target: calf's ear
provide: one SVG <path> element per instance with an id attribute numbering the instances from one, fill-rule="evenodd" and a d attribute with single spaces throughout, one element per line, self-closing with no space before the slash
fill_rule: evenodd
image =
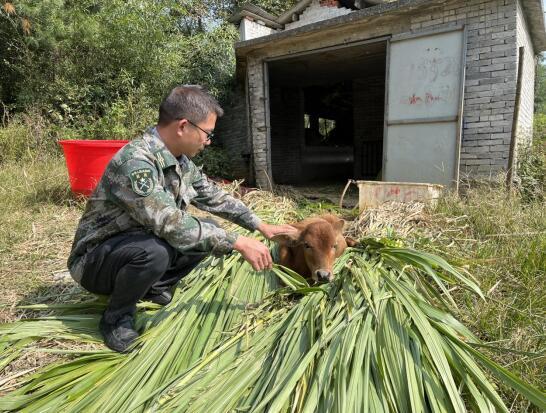
<path id="1" fill-rule="evenodd" d="M 302 232 L 298 231 L 297 232 L 289 233 L 284 233 L 278 234 L 272 237 L 271 240 L 282 245 L 288 246 L 291 247 L 297 245 L 299 242 L 299 238 L 301 233 Z"/>
<path id="2" fill-rule="evenodd" d="M 358 243 L 359 242 L 350 237 L 345 237 L 345 240 L 347 244 L 347 246 L 352 247 L 356 246 Z"/>
<path id="3" fill-rule="evenodd" d="M 345 225 L 346 221 L 340 218 L 336 220 L 338 221 L 333 222 L 332 225 L 334 229 L 334 231 L 338 233 L 342 233 Z"/>

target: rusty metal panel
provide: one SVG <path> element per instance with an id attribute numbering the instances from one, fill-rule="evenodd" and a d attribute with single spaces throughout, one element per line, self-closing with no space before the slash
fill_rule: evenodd
<path id="1" fill-rule="evenodd" d="M 462 91 L 464 59 L 464 29 L 449 32 L 427 33 L 417 38 L 415 34 L 407 38 L 395 38 L 390 42 L 388 76 L 388 95 L 383 180 L 409 182 L 427 182 L 451 185 L 456 177 L 458 168 L 456 163 L 458 147 L 459 131 L 457 126 L 461 117 L 460 109 L 463 95 Z"/>

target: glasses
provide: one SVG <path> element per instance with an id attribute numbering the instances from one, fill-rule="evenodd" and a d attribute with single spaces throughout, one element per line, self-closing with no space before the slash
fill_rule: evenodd
<path id="1" fill-rule="evenodd" d="M 187 119 L 186 119 L 188 122 L 189 123 L 203 132 L 207 135 L 206 141 L 211 141 L 215 136 L 214 131 L 208 132 L 200 127 L 194 123 Z"/>

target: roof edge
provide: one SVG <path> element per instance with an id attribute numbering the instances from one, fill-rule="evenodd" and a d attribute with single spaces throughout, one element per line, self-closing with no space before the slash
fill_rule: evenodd
<path id="1" fill-rule="evenodd" d="M 312 2 L 312 0 L 303 0 L 299 2 L 294 6 L 280 15 L 277 19 L 277 23 L 283 24 L 290 23 L 294 14 L 301 14 Z"/>
<path id="2" fill-rule="evenodd" d="M 388 14 L 410 8 L 428 4 L 442 3 L 438 0 L 432 2 L 425 0 L 399 0 L 394 2 L 380 3 L 376 6 L 354 11 L 346 15 L 327 20 L 314 23 L 296 28 L 249 40 L 236 42 L 235 49 L 245 49 L 262 46 L 275 40 L 279 40 L 292 35 L 311 32 L 319 28 L 332 27 L 340 24 L 349 23 Z M 530 35 L 533 44 L 535 55 L 546 50 L 546 26 L 544 14 L 544 7 L 541 0 L 517 0 L 521 4 Z M 292 8 L 277 18 L 273 17 L 277 25 L 290 22 L 293 14 L 302 11 L 310 4 L 312 0 L 302 0 Z M 275 26 L 277 29 L 283 27 Z"/>
<path id="3" fill-rule="evenodd" d="M 544 8 L 541 0 L 518 0 L 520 1 L 525 18 L 530 34 L 531 39 L 535 50 L 534 49 L 535 55 L 546 50 L 546 29 L 544 15 Z"/>
<path id="4" fill-rule="evenodd" d="M 399 0 L 393 2 L 379 3 L 378 5 L 354 11 L 351 13 L 330 19 L 320 21 L 292 29 L 282 31 L 265 36 L 247 40 L 236 42 L 234 46 L 237 52 L 244 50 L 249 51 L 255 48 L 262 47 L 275 41 L 287 38 L 296 35 L 313 32 L 319 29 L 335 27 L 341 24 L 352 23 L 377 17 L 390 15 L 390 13 L 403 12 L 408 9 L 422 5 L 434 3 L 440 4 L 443 0 Z M 303 4 L 305 0 L 298 4 Z"/>
<path id="5" fill-rule="evenodd" d="M 236 9 L 234 13 L 229 17 L 228 22 L 235 24 L 239 24 L 242 19 L 246 17 L 250 17 L 251 19 L 260 20 L 264 22 L 267 26 L 275 29 L 279 29 L 283 28 L 283 25 L 277 22 L 277 18 L 275 15 L 271 14 L 259 7 L 251 4 L 247 3 Z"/>

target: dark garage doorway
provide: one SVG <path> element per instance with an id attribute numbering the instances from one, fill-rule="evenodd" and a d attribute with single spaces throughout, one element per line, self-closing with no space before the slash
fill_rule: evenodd
<path id="1" fill-rule="evenodd" d="M 386 54 L 386 40 L 352 46 L 314 52 L 267 62 L 271 151 L 271 163 L 274 182 L 278 184 L 325 184 L 345 182 L 349 179 L 380 179 L 383 156 L 383 142 Z"/>

